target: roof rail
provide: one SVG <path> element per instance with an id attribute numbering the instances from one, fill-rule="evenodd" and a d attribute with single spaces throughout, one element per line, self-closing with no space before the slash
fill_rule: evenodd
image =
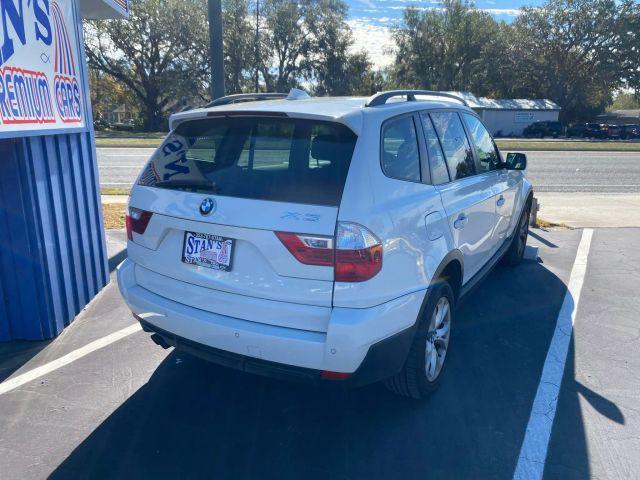
<path id="1" fill-rule="evenodd" d="M 460 102 L 465 106 L 469 107 L 468 103 L 461 97 L 450 93 L 426 90 L 390 90 L 392 91 L 379 92 L 369 98 L 365 106 L 367 107 L 371 107 L 383 105 L 391 98 L 401 96 L 406 96 L 408 101 L 416 101 L 416 95 L 442 97 L 450 98 Z"/>
<path id="2" fill-rule="evenodd" d="M 248 94 L 237 94 L 225 96 L 214 100 L 206 105 L 206 108 L 231 104 L 236 103 L 258 101 L 278 99 L 283 99 L 287 97 L 288 93 L 250 93 Z"/>

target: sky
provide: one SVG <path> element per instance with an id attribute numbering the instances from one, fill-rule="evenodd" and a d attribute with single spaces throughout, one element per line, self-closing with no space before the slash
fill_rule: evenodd
<path id="1" fill-rule="evenodd" d="M 356 50 L 364 49 L 368 52 L 375 66 L 381 67 L 389 65 L 393 60 L 391 55 L 385 55 L 384 50 L 392 45 L 390 34 L 390 28 L 401 21 L 403 10 L 409 6 L 425 9 L 432 8 L 439 8 L 441 0 L 345 0 L 349 7 L 349 23 L 354 33 Z M 525 2 L 514 0 L 476 0 L 476 7 L 489 12 L 498 20 L 510 22 L 518 15 L 519 9 L 523 6 L 536 6 L 541 4 L 542 0 L 532 0 Z"/>

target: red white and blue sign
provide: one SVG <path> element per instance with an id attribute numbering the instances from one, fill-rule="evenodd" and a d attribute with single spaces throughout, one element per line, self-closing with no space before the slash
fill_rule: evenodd
<path id="1" fill-rule="evenodd" d="M 78 25 L 74 15 L 73 0 L 0 0 L 0 133 L 10 132 L 43 131 L 85 127 L 85 114 L 83 85 L 81 79 L 81 60 L 79 49 Z"/>

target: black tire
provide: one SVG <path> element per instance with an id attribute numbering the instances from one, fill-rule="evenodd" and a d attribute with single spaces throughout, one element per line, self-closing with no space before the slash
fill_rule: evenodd
<path id="1" fill-rule="evenodd" d="M 528 203 L 522 213 L 512 239 L 511 244 L 508 249 L 503 258 L 504 261 L 507 265 L 514 266 L 520 263 L 523 257 L 528 236 L 530 213 L 530 204 Z"/>
<path id="2" fill-rule="evenodd" d="M 433 286 L 426 304 L 421 316 L 418 320 L 418 327 L 411 347 L 403 368 L 399 373 L 385 381 L 385 386 L 393 392 L 399 395 L 419 400 L 423 399 L 436 390 L 441 382 L 445 371 L 451 343 L 451 327 L 453 323 L 455 307 L 453 291 L 449 283 L 442 279 Z M 428 339 L 433 337 L 430 328 L 431 320 L 438 304 L 443 296 L 448 301 L 449 309 L 449 318 L 448 341 L 442 365 L 435 379 L 431 380 L 427 377 L 426 351 Z"/>

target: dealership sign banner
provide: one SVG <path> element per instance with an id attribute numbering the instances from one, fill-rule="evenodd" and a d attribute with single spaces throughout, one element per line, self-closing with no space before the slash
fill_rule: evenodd
<path id="1" fill-rule="evenodd" d="M 73 0 L 0 0 L 0 134 L 55 130 L 85 128 L 84 88 L 81 77 L 82 68 L 79 45 L 78 25 L 75 18 Z"/>

